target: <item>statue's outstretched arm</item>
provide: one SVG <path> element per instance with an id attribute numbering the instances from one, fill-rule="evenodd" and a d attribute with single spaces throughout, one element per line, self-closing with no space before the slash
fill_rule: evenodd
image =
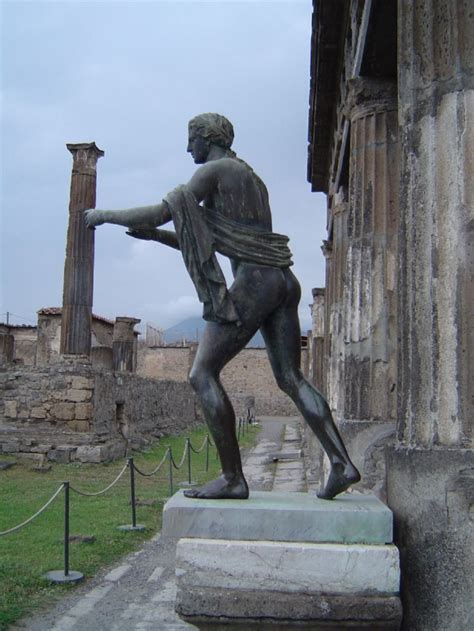
<path id="1" fill-rule="evenodd" d="M 178 250 L 180 249 L 176 234 L 175 232 L 152 228 L 150 229 L 130 229 L 126 234 L 133 237 L 145 240 L 153 240 Z"/>
<path id="2" fill-rule="evenodd" d="M 156 205 L 126 209 L 127 210 L 108 210 L 90 209 L 85 211 L 85 220 L 88 227 L 94 228 L 105 223 L 115 224 L 131 228 L 153 228 L 164 224 L 171 220 L 171 215 L 167 205 L 162 203 Z"/>

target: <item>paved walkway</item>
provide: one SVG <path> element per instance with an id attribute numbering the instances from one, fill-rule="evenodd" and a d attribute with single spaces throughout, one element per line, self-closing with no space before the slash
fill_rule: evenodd
<path id="1" fill-rule="evenodd" d="M 198 629 L 193 625 L 181 621 L 174 611 L 176 588 L 174 573 L 175 545 L 158 535 L 145 543 L 142 549 L 125 557 L 118 566 L 101 572 L 92 579 L 74 589 L 49 611 L 21 621 L 12 629 L 26 631 L 182 631 Z M 304 466 L 301 454 L 301 436 L 297 417 L 282 419 L 264 416 L 261 420 L 262 429 L 258 442 L 244 460 L 244 470 L 251 490 L 306 491 Z"/>

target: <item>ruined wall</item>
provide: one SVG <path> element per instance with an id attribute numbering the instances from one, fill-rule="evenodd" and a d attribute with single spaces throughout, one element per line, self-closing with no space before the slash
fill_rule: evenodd
<path id="1" fill-rule="evenodd" d="M 178 382 L 187 382 L 190 368 L 191 347 L 147 347 L 140 344 L 138 352 L 137 374 L 154 379 L 167 379 Z"/>
<path id="2" fill-rule="evenodd" d="M 93 369 L 88 362 L 64 361 L 38 369 L 23 369 L 0 373 L 0 452 L 30 454 L 34 457 L 66 462 L 75 460 L 97 462 L 124 455 L 126 447 L 139 447 L 164 434 L 180 432 L 196 423 L 198 419 L 194 393 L 187 383 L 159 382 L 127 373 L 114 373 Z"/>
<path id="3" fill-rule="evenodd" d="M 4 361 L 0 363 L 7 364 L 15 363 L 20 366 L 32 366 L 35 364 L 37 335 L 37 330 L 35 326 L 24 326 L 0 325 L 0 335 L 6 346 L 3 353 L 0 354 Z"/>
<path id="4" fill-rule="evenodd" d="M 296 409 L 291 401 L 277 386 L 264 348 L 246 348 L 223 369 L 222 376 L 222 382 L 227 391 L 234 406 L 237 415 L 243 414 L 245 410 L 245 399 L 249 396 L 255 397 L 255 410 L 257 415 L 297 415 Z M 189 372 L 197 349 L 192 347 L 158 347 L 154 348 L 140 347 L 138 355 L 138 363 L 137 374 L 156 379 L 166 379 L 179 382 L 187 382 Z M 304 361 L 305 350 L 302 354 Z"/>

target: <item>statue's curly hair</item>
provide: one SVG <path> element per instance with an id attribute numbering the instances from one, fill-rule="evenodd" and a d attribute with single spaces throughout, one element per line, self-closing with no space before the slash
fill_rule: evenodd
<path id="1" fill-rule="evenodd" d="M 188 127 L 190 132 L 192 130 L 197 132 L 204 138 L 208 139 L 213 143 L 229 151 L 234 138 L 234 131 L 232 123 L 225 117 L 216 113 L 205 113 L 197 116 L 190 120 Z"/>

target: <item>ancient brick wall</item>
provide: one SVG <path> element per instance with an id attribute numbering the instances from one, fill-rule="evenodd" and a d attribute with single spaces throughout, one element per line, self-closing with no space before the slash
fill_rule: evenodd
<path id="1" fill-rule="evenodd" d="M 97 462 L 125 455 L 126 448 L 139 447 L 165 434 L 181 432 L 198 421 L 195 397 L 189 384 L 148 379 L 132 374 L 94 370 L 88 363 L 62 361 L 40 369 L 28 368 L 0 373 L 0 452 L 17 453 L 63 462 L 74 461 Z"/>
<path id="2" fill-rule="evenodd" d="M 242 415 L 245 411 L 245 399 L 250 396 L 255 397 L 255 410 L 257 415 L 296 415 L 297 411 L 290 399 L 279 389 L 276 383 L 264 348 L 246 348 L 224 368 L 222 375 L 222 382 L 227 391 L 234 406 L 237 415 Z M 142 347 L 138 354 L 138 374 L 144 376 L 155 379 L 166 379 L 179 382 L 187 381 L 195 351 L 194 347 L 160 347 L 152 348 Z"/>

